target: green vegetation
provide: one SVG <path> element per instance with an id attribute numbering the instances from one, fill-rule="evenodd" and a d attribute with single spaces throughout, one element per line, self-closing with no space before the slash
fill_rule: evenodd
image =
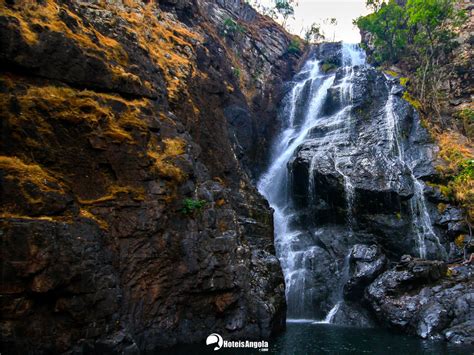
<path id="1" fill-rule="evenodd" d="M 418 110 L 419 110 L 422 108 L 422 104 L 416 99 L 407 91 L 406 90 L 403 94 L 403 98 L 408 102 L 414 107 Z"/>
<path id="2" fill-rule="evenodd" d="M 233 74 L 235 78 L 239 79 L 241 75 L 241 71 L 240 68 L 232 68 L 232 74 Z"/>
<path id="3" fill-rule="evenodd" d="M 394 0 L 391 0 L 377 11 L 364 17 L 361 17 L 356 20 L 356 23 L 359 28 L 372 34 L 375 48 L 374 57 L 378 62 L 389 61 L 395 62 L 406 47 L 408 30 L 406 24 L 406 19 L 405 10 L 397 4 Z"/>
<path id="4" fill-rule="evenodd" d="M 292 5 L 293 1 L 289 0 L 275 0 L 275 9 L 283 18 L 283 27 L 285 27 L 286 23 L 286 22 L 289 17 L 294 15 L 294 8 Z"/>
<path id="5" fill-rule="evenodd" d="M 468 216 L 471 220 L 474 216 L 474 160 L 471 159 L 462 161 L 458 166 L 456 171 L 451 175 L 444 176 L 448 179 L 447 185 L 441 187 L 442 194 L 444 194 L 454 202 L 459 202 L 462 207 L 467 211 Z"/>
<path id="6" fill-rule="evenodd" d="M 432 117 L 441 116 L 441 108 L 444 100 L 442 88 L 453 69 L 452 53 L 457 46 L 456 38 L 460 28 L 466 19 L 465 12 L 456 9 L 455 0 L 407 0 L 405 5 L 400 5 L 394 0 L 367 0 L 367 6 L 373 10 L 373 14 L 358 18 L 355 22 L 360 29 L 370 34 L 373 46 L 371 55 L 373 61 L 385 68 L 395 64 L 410 74 L 410 78 L 399 78 L 401 84 L 408 88 L 402 97 L 423 113 L 425 118 L 423 121 L 436 139 L 440 148 L 439 157 L 443 160 L 437 168 L 442 183 L 434 184 L 445 196 L 465 209 L 469 220 L 474 220 L 474 159 L 469 140 L 452 130 L 444 130 Z M 470 108 L 463 108 L 453 115 L 453 124 L 472 140 L 474 132 L 474 111 Z M 387 74 L 398 77 L 398 73 L 385 70 Z"/>
<path id="7" fill-rule="evenodd" d="M 288 47 L 287 52 L 291 54 L 297 54 L 301 53 L 301 45 L 300 41 L 296 39 L 292 39 Z"/>
<path id="8" fill-rule="evenodd" d="M 309 43 L 317 43 L 324 40 L 325 36 L 321 28 L 321 25 L 317 23 L 313 23 L 305 32 L 304 37 L 305 41 Z"/>
<path id="9" fill-rule="evenodd" d="M 417 92 L 417 98 L 426 110 L 430 109 L 439 112 L 440 89 L 446 76 L 446 68 L 449 63 L 449 55 L 457 44 L 455 40 L 457 30 L 466 19 L 465 12 L 454 9 L 455 0 L 407 0 L 406 5 L 401 7 L 395 0 L 386 2 L 378 0 L 368 0 L 366 5 L 374 10 L 374 13 L 358 18 L 355 22 L 360 29 L 371 34 L 373 39 L 374 50 L 372 54 L 374 60 L 380 64 L 391 64 L 401 62 L 411 71 L 415 73 L 413 83 L 413 92 Z"/>
<path id="10" fill-rule="evenodd" d="M 337 65 L 336 65 L 332 63 L 323 63 L 321 67 L 324 72 L 326 73 L 332 70 L 337 69 Z"/>
<path id="11" fill-rule="evenodd" d="M 466 211 L 470 221 L 474 221 L 474 155 L 468 145 L 468 139 L 459 134 L 451 131 L 445 131 L 437 137 L 440 148 L 439 157 L 443 159 L 444 163 L 436 167 L 437 170 L 442 180 L 442 184 L 435 184 L 445 196 L 462 206 Z"/>
<path id="12" fill-rule="evenodd" d="M 200 211 L 206 204 L 206 200 L 198 200 L 187 198 L 183 201 L 183 206 L 181 210 L 182 214 L 188 215 L 192 214 L 196 211 Z"/>
<path id="13" fill-rule="evenodd" d="M 255 81 L 259 81 L 262 78 L 263 72 L 261 69 L 257 69 L 252 75 L 252 79 Z"/>
<path id="14" fill-rule="evenodd" d="M 222 34 L 226 37 L 233 37 L 238 34 L 241 34 L 246 32 L 245 28 L 231 18 L 226 18 L 223 23 L 222 27 Z"/>
<path id="15" fill-rule="evenodd" d="M 399 80 L 400 84 L 405 87 L 407 86 L 409 82 L 409 78 L 405 77 L 400 77 Z"/>
<path id="16" fill-rule="evenodd" d="M 455 114 L 455 116 L 460 122 L 465 135 L 470 139 L 474 139 L 474 110 L 469 108 L 466 108 L 459 111 Z"/>
<path id="17" fill-rule="evenodd" d="M 266 16 L 268 16 L 277 21 L 281 21 L 280 22 L 284 28 L 288 19 L 294 15 L 294 8 L 299 5 L 297 0 L 273 0 L 270 2 L 262 2 L 258 0 L 246 0 L 246 2 L 256 9 L 261 13 Z"/>

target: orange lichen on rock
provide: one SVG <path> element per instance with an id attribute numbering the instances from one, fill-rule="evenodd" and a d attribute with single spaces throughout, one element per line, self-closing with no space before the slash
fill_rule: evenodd
<path id="1" fill-rule="evenodd" d="M 115 81 L 125 80 L 149 87 L 151 85 L 147 82 L 142 82 L 138 76 L 129 72 L 125 69 L 128 64 L 128 55 L 119 42 L 112 38 L 106 36 L 89 24 L 86 25 L 80 17 L 65 4 L 61 4 L 53 0 L 45 0 L 41 2 L 31 1 L 18 1 L 13 5 L 7 6 L 5 0 L 0 0 L 0 5 L 3 15 L 16 19 L 19 25 L 19 29 L 24 40 L 31 45 L 35 45 L 39 42 L 39 37 L 37 33 L 37 27 L 47 31 L 60 33 L 73 41 L 83 50 L 90 55 L 99 58 L 104 56 L 106 60 L 103 61 L 114 75 Z M 65 22 L 65 18 L 71 19 Z"/>
<path id="2" fill-rule="evenodd" d="M 79 199 L 79 203 L 83 205 L 94 205 L 103 203 L 115 200 L 121 197 L 129 197 L 136 201 L 144 201 L 144 188 L 137 188 L 129 186 L 122 186 L 112 185 L 108 187 L 108 192 L 107 194 L 96 199 L 91 200 Z"/>
<path id="3" fill-rule="evenodd" d="M 155 139 L 150 140 L 148 155 L 151 158 L 155 161 L 155 167 L 158 175 L 165 178 L 178 182 L 181 182 L 185 180 L 186 175 L 183 171 L 173 164 L 173 159 L 185 153 L 186 142 L 179 138 L 168 138 L 163 140 L 164 148 L 160 150 L 160 146 Z"/>
<path id="4" fill-rule="evenodd" d="M 83 208 L 81 208 L 79 212 L 79 215 L 80 217 L 89 219 L 93 221 L 98 224 L 100 228 L 104 230 L 108 230 L 109 226 L 108 223 L 94 214 L 87 209 Z"/>
<path id="5" fill-rule="evenodd" d="M 46 206 L 51 206 L 61 209 L 64 203 L 65 190 L 58 180 L 56 179 L 40 166 L 36 164 L 27 163 L 15 156 L 0 156 L 0 169 L 2 176 L 2 183 L 5 190 L 2 196 L 2 202 L 0 207 L 0 211 L 4 213 L 28 213 L 29 211 L 36 210 L 43 212 Z"/>
<path id="6" fill-rule="evenodd" d="M 109 9 L 117 16 L 122 18 L 128 23 L 127 30 L 134 35 L 139 46 L 143 48 L 150 56 L 153 61 L 161 70 L 164 75 L 167 86 L 169 101 L 175 101 L 180 98 L 180 93 L 185 92 L 188 84 L 187 80 L 195 74 L 195 64 L 191 57 L 194 55 L 192 42 L 199 41 L 201 36 L 186 28 L 169 14 L 161 12 L 153 2 L 144 5 L 132 0 L 125 2 L 126 12 L 115 6 L 110 6 Z"/>
<path id="7" fill-rule="evenodd" d="M 57 192 L 59 191 L 64 192 L 58 181 L 48 174 L 43 168 L 36 164 L 27 164 L 17 157 L 7 156 L 0 156 L 0 168 L 3 172 L 4 178 L 8 180 L 12 178 L 20 178 L 25 183 L 31 183 L 43 191 L 48 192 Z"/>
<path id="8" fill-rule="evenodd" d="M 104 35 L 92 27 L 85 25 L 82 19 L 67 7 L 53 0 L 45 0 L 40 2 L 24 0 L 18 1 L 13 5 L 7 6 L 5 0 L 0 0 L 0 4 L 3 14 L 17 19 L 20 23 L 22 34 L 26 41 L 32 44 L 36 43 L 38 39 L 37 34 L 30 28 L 36 26 L 55 32 L 59 32 L 74 40 L 83 47 L 91 49 L 97 52 L 108 52 L 112 58 L 122 64 L 126 64 L 127 60 L 127 54 L 117 41 Z M 72 19 L 73 28 L 70 28 L 61 18 L 61 14 Z"/>
<path id="9" fill-rule="evenodd" d="M 143 131 L 146 127 L 144 122 L 139 118 L 140 110 L 148 104 L 146 100 L 126 100 L 117 95 L 98 93 L 86 90 L 79 90 L 63 86 L 46 85 L 40 86 L 31 85 L 25 92 L 15 94 L 15 102 L 21 114 L 16 114 L 7 109 L 9 103 L 13 96 L 6 93 L 0 93 L 0 100 L 2 117 L 6 118 L 12 126 L 21 128 L 26 123 L 35 121 L 35 128 L 44 138 L 54 134 L 52 126 L 54 120 L 61 120 L 76 124 L 82 124 L 94 130 L 97 134 L 112 138 L 117 142 L 133 143 L 134 139 L 128 129 L 133 128 Z M 113 111 L 110 104 L 115 102 L 125 108 L 120 113 Z"/>

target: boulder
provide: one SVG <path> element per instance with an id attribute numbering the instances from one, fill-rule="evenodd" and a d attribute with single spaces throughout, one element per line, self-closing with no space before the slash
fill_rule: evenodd
<path id="1" fill-rule="evenodd" d="M 349 256 L 349 263 L 350 267 L 349 272 L 350 278 L 344 286 L 344 298 L 356 301 L 360 300 L 364 293 L 365 288 L 381 273 L 383 272 L 387 264 L 387 258 L 381 252 L 380 248 L 376 245 L 369 246 L 360 244 L 357 244 L 353 246 Z"/>
<path id="2" fill-rule="evenodd" d="M 473 302 L 474 296 L 472 292 L 474 284 L 472 275 L 474 267 L 457 267 L 454 272 L 447 274 L 447 265 L 439 261 L 426 261 L 405 256 L 395 267 L 383 273 L 369 285 L 365 293 L 364 299 L 382 324 L 414 334 L 423 338 L 438 339 L 444 339 L 456 343 L 473 344 L 472 331 L 471 331 L 474 314 Z"/>

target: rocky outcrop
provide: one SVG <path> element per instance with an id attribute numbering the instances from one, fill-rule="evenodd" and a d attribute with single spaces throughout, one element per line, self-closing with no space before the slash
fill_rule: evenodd
<path id="1" fill-rule="evenodd" d="M 294 73 L 295 61 L 300 55 L 288 53 L 288 48 L 293 37 L 288 35 L 282 27 L 275 25 L 273 21 L 262 16 L 244 1 L 224 0 L 217 1 L 199 1 L 201 12 L 218 31 L 232 59 L 232 72 L 241 86 L 242 91 L 246 98 L 246 105 L 236 102 L 229 102 L 224 104 L 224 113 L 228 123 L 229 136 L 236 154 L 248 168 L 252 177 L 256 178 L 261 172 L 268 155 L 268 149 L 273 138 L 279 128 L 278 123 L 275 119 L 278 107 L 285 90 L 284 86 L 285 80 L 290 78 Z"/>
<path id="2" fill-rule="evenodd" d="M 349 256 L 349 273 L 350 277 L 344 286 L 345 299 L 351 299 L 356 302 L 360 300 L 364 293 L 365 288 L 381 273 L 385 270 L 387 263 L 387 258 L 381 252 L 380 248 L 376 245 L 369 246 L 358 244 L 353 246 Z"/>
<path id="3" fill-rule="evenodd" d="M 274 254 L 271 210 L 252 185 L 248 174 L 255 169 L 256 147 L 266 141 L 262 133 L 275 109 L 281 83 L 290 74 L 298 56 L 288 56 L 285 45 L 292 39 L 274 23 L 258 15 L 240 1 L 114 1 L 47 1 L 25 5 L 15 1 L 1 2 L 0 31 L 0 108 L 2 119 L 0 147 L 0 227 L 1 247 L 0 322 L 2 349 L 9 353 L 117 352 L 136 353 L 185 342 L 198 342 L 214 331 L 229 339 L 267 337 L 284 326 L 285 306 L 282 272 Z M 220 31 L 227 16 L 245 28 L 244 38 L 228 38 Z M 249 80 L 261 62 L 265 74 L 274 77 L 274 82 Z M 252 32 L 256 24 L 266 30 Z"/>
<path id="4" fill-rule="evenodd" d="M 446 264 L 438 261 L 427 261 L 404 256 L 400 262 L 392 269 L 379 276 L 366 290 L 365 297 L 371 308 L 383 324 L 426 338 L 445 339 L 454 343 L 474 344 L 473 330 L 474 322 L 474 287 L 473 268 L 468 266 L 458 266 L 448 273 Z"/>
<path id="5" fill-rule="evenodd" d="M 405 87 L 396 79 L 364 63 L 364 53 L 354 46 L 331 43 L 315 47 L 307 62 L 295 79 L 281 116 L 287 125 L 277 146 L 278 159 L 285 162 L 280 171 L 272 166 L 262 180 L 265 194 L 276 208 L 277 244 L 289 289 L 287 295 L 290 317 L 323 319 L 337 324 L 363 327 L 374 326 L 376 322 L 427 338 L 445 337 L 457 342 L 470 343 L 470 311 L 464 306 L 458 319 L 449 305 L 457 297 L 463 297 L 472 287 L 472 276 L 448 276 L 446 260 L 460 258 L 463 248 L 456 237 L 469 231 L 461 210 L 457 208 L 434 186 L 425 182 L 438 176 L 435 167 L 438 149 L 415 108 L 407 100 Z M 400 265 L 393 266 L 405 254 L 410 254 Z"/>
<path id="6" fill-rule="evenodd" d="M 309 132 L 308 138 L 298 148 L 290 164 L 294 202 L 298 209 L 305 212 L 303 224 L 317 226 L 332 224 L 345 224 L 350 219 L 351 228 L 364 243 L 375 240 L 396 258 L 407 252 L 418 255 L 419 249 L 414 224 L 422 224 L 413 220 L 413 202 L 417 197 L 416 178 L 424 179 L 435 174 L 433 162 L 436 156 L 436 148 L 427 132 L 422 126 L 418 113 L 401 97 L 405 88 L 372 67 L 355 67 L 351 75 L 353 87 L 346 87 L 347 73 L 343 67 L 335 72 L 335 78 L 322 105 L 321 122 Z M 438 224 L 440 228 L 426 242 L 429 258 L 442 258 L 451 240 L 445 238 L 447 225 Z M 427 206 L 434 220 L 439 219 L 439 214 L 434 203 Z M 320 50 L 318 52 L 327 53 L 321 60 L 331 60 L 334 50 Z M 349 94 L 352 105 L 347 107 Z M 438 238 L 444 246 L 441 250 Z"/>

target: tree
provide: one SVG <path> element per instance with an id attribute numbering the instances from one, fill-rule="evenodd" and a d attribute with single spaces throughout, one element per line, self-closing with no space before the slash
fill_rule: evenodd
<path id="1" fill-rule="evenodd" d="M 292 5 L 293 1 L 289 0 L 275 0 L 275 8 L 278 13 L 283 17 L 283 27 L 287 26 L 286 25 L 287 20 L 290 16 L 294 15 L 294 8 Z"/>
<path id="2" fill-rule="evenodd" d="M 408 33 L 407 26 L 407 17 L 404 9 L 393 0 L 390 0 L 387 4 L 383 3 L 378 11 L 364 17 L 359 17 L 355 22 L 360 29 L 373 34 L 375 50 L 374 55 L 377 61 L 382 62 L 388 60 L 392 62 L 397 62 L 400 55 L 404 50 L 407 44 L 407 37 Z"/>
<path id="3" fill-rule="evenodd" d="M 314 42 L 312 43 L 317 43 L 325 39 L 325 37 L 322 31 L 321 26 L 321 25 L 317 23 L 313 23 L 305 32 L 304 37 L 305 41 L 309 43 Z"/>
<path id="4" fill-rule="evenodd" d="M 454 0 L 406 0 L 404 7 L 394 0 L 390 0 L 386 3 L 377 1 L 368 0 L 366 4 L 374 6 L 375 12 L 367 16 L 358 18 L 355 22 L 361 30 L 371 34 L 375 60 L 380 64 L 387 63 L 396 63 L 400 61 L 415 73 L 413 84 L 419 99 L 425 107 L 439 112 L 439 95 L 444 79 L 449 73 L 450 67 L 449 56 L 457 44 L 455 39 L 458 28 L 466 19 L 465 13 L 456 9 Z"/>
<path id="5" fill-rule="evenodd" d="M 382 0 L 366 0 L 366 7 L 370 9 L 374 12 L 375 12 L 379 11 L 381 7 L 384 3 L 386 1 Z"/>
<path id="6" fill-rule="evenodd" d="M 335 39 L 336 27 L 338 23 L 336 18 L 328 18 L 324 20 L 324 23 L 329 26 L 334 27 L 333 32 L 333 36 L 332 40 L 334 43 Z"/>
<path id="7" fill-rule="evenodd" d="M 437 96 L 445 74 L 441 69 L 442 64 L 446 62 L 450 52 L 455 48 L 457 44 L 454 40 L 456 36 L 455 30 L 465 21 L 465 14 L 461 11 L 455 10 L 455 0 L 408 0 L 406 6 L 408 20 L 407 22 L 411 29 L 413 34 L 412 43 L 412 53 L 416 49 L 416 53 L 413 53 L 415 61 L 417 65 L 417 79 L 420 101 L 426 101 L 427 91 L 429 91 L 431 99 L 430 106 L 438 111 L 439 107 Z"/>

